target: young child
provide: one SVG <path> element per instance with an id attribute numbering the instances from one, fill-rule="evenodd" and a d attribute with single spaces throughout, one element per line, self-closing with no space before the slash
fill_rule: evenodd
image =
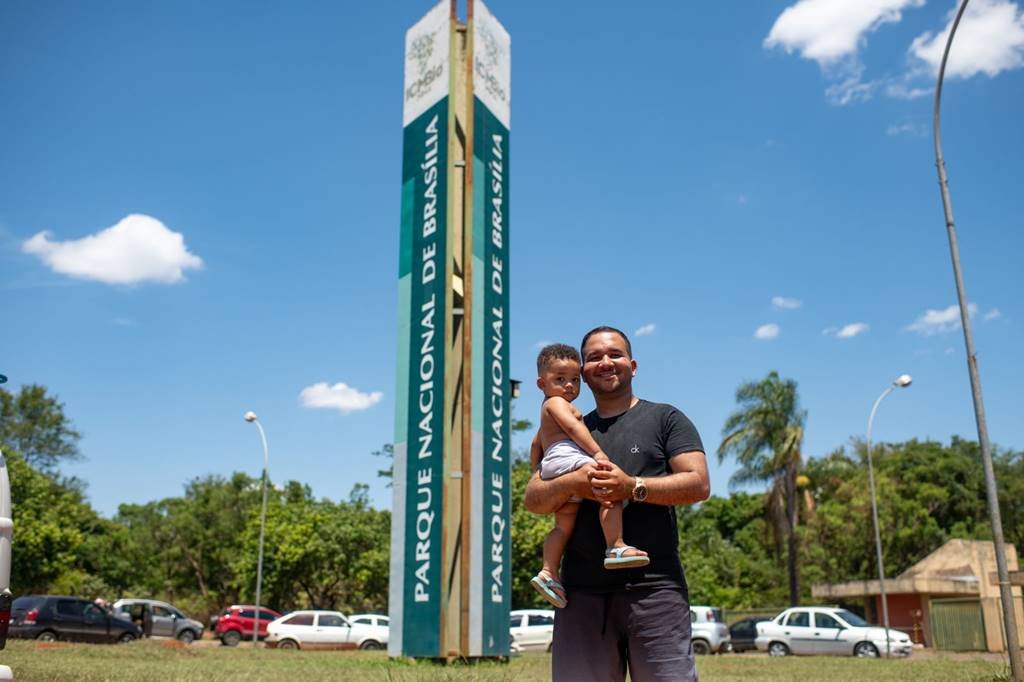
<path id="1" fill-rule="evenodd" d="M 537 438 L 544 456 L 539 463 L 541 479 L 548 480 L 576 470 L 585 464 L 609 460 L 582 421 L 582 414 L 571 404 L 580 392 L 581 357 L 573 347 L 563 344 L 551 344 L 542 349 L 537 360 L 538 374 L 537 385 L 545 395 Z M 560 582 L 559 569 L 563 553 L 574 528 L 579 499 L 574 497 L 555 512 L 555 527 L 546 537 L 543 548 L 543 568 L 530 584 L 548 601 L 557 608 L 563 608 L 567 602 L 564 588 Z M 634 568 L 648 565 L 650 560 L 646 553 L 626 544 L 622 536 L 622 502 L 600 507 L 600 519 L 607 547 L 604 567 L 610 569 Z M 534 453 L 531 464 L 535 469 L 538 464 Z"/>

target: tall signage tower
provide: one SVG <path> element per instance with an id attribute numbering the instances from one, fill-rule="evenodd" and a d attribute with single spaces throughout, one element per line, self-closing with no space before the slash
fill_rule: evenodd
<path id="1" fill-rule="evenodd" d="M 399 272 L 399 325 L 390 575 L 390 655 L 450 659 L 506 656 L 509 652 L 508 617 L 510 601 L 510 432 L 508 227 L 509 215 L 510 36 L 480 0 L 468 0 L 467 22 L 458 21 L 455 0 L 443 0 L 406 33 L 403 121 L 404 131 Z"/>

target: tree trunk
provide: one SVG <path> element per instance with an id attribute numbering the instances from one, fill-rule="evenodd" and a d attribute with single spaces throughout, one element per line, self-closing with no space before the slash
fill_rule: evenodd
<path id="1" fill-rule="evenodd" d="M 797 522 L 796 473 L 795 467 L 789 466 L 786 477 L 786 499 L 788 530 L 788 567 L 790 602 L 791 606 L 799 606 L 799 577 L 798 554 L 798 539 L 796 531 Z"/>

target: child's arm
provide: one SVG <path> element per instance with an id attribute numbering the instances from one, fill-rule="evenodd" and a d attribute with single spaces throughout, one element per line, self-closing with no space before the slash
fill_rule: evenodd
<path id="1" fill-rule="evenodd" d="M 561 398 L 549 398 L 544 402 L 543 409 L 546 414 L 552 418 L 563 432 L 585 451 L 597 460 L 608 460 L 607 456 L 601 449 L 583 423 L 575 416 L 571 403 Z"/>

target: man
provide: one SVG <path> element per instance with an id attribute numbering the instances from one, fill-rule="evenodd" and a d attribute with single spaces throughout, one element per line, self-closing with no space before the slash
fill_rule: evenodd
<path id="1" fill-rule="evenodd" d="M 584 498 L 563 560 L 562 573 L 568 605 L 556 613 L 551 674 L 554 680 L 624 680 L 627 668 L 632 680 L 697 680 L 690 638 L 689 599 L 679 555 L 674 505 L 696 503 L 709 497 L 710 487 L 703 445 L 693 424 L 675 407 L 643 401 L 633 394 L 632 383 L 637 367 L 627 335 L 612 327 L 599 327 L 587 333 L 581 345 L 583 378 L 592 392 L 597 406 L 583 421 L 612 462 L 587 465 L 571 473 L 544 482 L 535 471 L 527 487 L 523 504 L 533 513 L 552 513 L 574 495 Z M 644 568 L 610 571 L 603 568 L 605 544 L 598 518 L 599 502 L 609 503 L 628 499 L 623 515 L 624 541 L 648 552 L 651 562 Z"/>

